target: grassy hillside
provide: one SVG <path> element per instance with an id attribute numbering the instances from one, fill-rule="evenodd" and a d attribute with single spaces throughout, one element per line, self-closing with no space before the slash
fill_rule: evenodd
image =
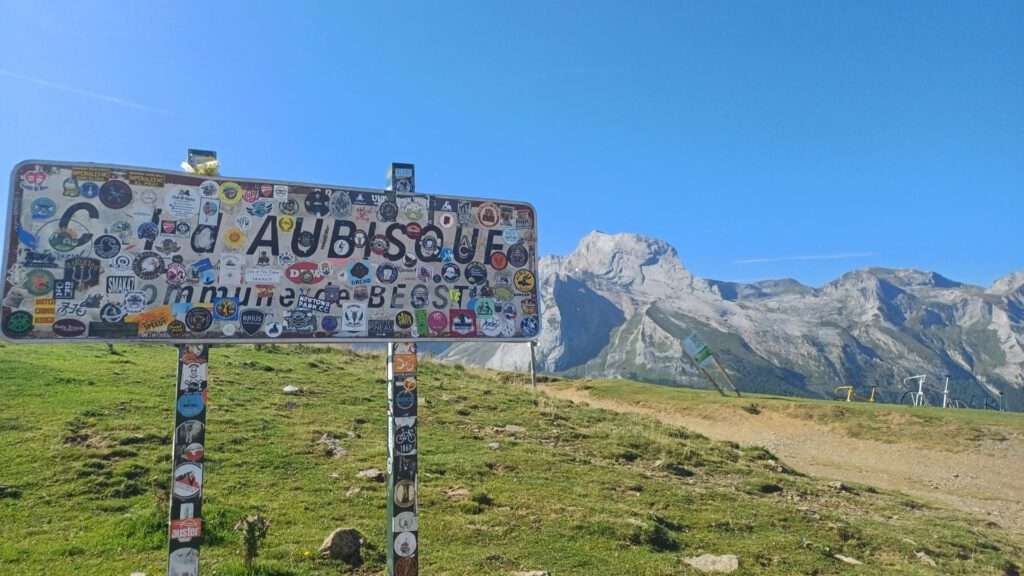
<path id="1" fill-rule="evenodd" d="M 859 485 L 840 492 L 821 481 L 793 473 L 766 451 L 713 442 L 697 434 L 648 419 L 576 406 L 502 383 L 500 375 L 426 363 L 421 367 L 420 412 L 422 574 L 436 575 L 498 575 L 525 569 L 545 569 L 555 575 L 696 575 L 680 559 L 705 553 L 739 555 L 742 574 L 1015 574 L 1024 549 L 998 529 L 902 496 Z M 0 463 L 0 568 L 0 575 L 98 575 L 163 572 L 175 353 L 169 346 L 118 347 L 118 356 L 99 346 L 0 346 Z M 216 347 L 212 353 L 204 512 L 208 521 L 202 556 L 205 574 L 238 574 L 238 540 L 230 527 L 241 514 L 261 511 L 273 523 L 261 560 L 264 574 L 336 575 L 341 567 L 314 557 L 319 542 L 335 526 L 359 528 L 373 547 L 360 574 L 381 573 L 385 485 L 357 479 L 358 470 L 385 467 L 385 393 L 382 356 L 297 346 L 258 351 L 250 347 Z M 339 437 L 349 454 L 339 459 L 328 457 L 316 442 L 326 432 Z M 290 382 L 307 390 L 302 397 L 283 396 L 279 389 Z M 835 554 L 859 559 L 864 566 L 845 565 Z M 925 552 L 938 566 L 921 563 L 916 553 Z"/>

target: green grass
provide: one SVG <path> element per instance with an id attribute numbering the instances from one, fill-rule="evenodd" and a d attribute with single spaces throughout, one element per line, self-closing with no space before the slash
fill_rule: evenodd
<path id="1" fill-rule="evenodd" d="M 721 419 L 755 416 L 761 413 L 775 413 L 812 421 L 840 429 L 848 436 L 890 443 L 905 443 L 925 447 L 938 447 L 953 451 L 970 450 L 985 442 L 1001 442 L 1014 435 L 1024 435 L 1024 415 L 1018 413 L 968 409 L 944 409 L 937 407 L 917 407 L 878 403 L 837 401 L 755 394 L 744 394 L 741 398 L 720 395 L 714 391 L 650 385 L 626 380 L 583 380 L 560 382 L 556 386 L 581 388 L 596 398 L 611 400 L 669 410 L 685 415 Z"/>
<path id="2" fill-rule="evenodd" d="M 739 555 L 742 574 L 932 574 L 1005 575 L 1022 556 L 1022 545 L 1003 532 L 957 514 L 931 508 L 904 496 L 860 487 L 853 493 L 836 493 L 825 482 L 793 473 L 763 449 L 743 449 L 649 419 L 576 406 L 501 383 L 500 375 L 426 363 L 420 368 L 421 572 L 430 575 L 503 574 L 516 570 L 543 569 L 557 575 L 695 575 L 680 559 L 705 553 Z M 0 483 L 10 487 L 0 493 L 0 574 L 77 576 L 163 572 L 175 353 L 170 346 L 117 347 L 124 355 L 111 355 L 101 346 L 20 346 L 0 345 L 3 398 L 0 408 Z M 298 346 L 259 350 L 240 347 L 218 347 L 212 351 L 204 510 L 207 540 L 202 549 L 203 574 L 240 575 L 240 542 L 231 528 L 240 515 L 260 512 L 273 523 L 259 560 L 262 575 L 328 575 L 351 572 L 314 556 L 321 541 L 334 527 L 357 527 L 370 541 L 366 564 L 356 574 L 382 573 L 385 505 L 385 485 L 356 479 L 359 469 L 384 467 L 386 422 L 383 356 Z M 348 456 L 329 459 L 315 443 L 327 431 L 342 439 Z M 286 397 L 279 390 L 290 382 L 306 389 L 304 396 Z M 866 566 L 848 566 L 832 557 L 836 553 L 860 559 Z M 446 493 L 458 487 L 470 491 L 469 499 L 451 499 Z M 922 550 L 939 564 L 933 569 L 915 559 Z M 515 435 L 499 430 L 512 423 L 527 429 Z"/>

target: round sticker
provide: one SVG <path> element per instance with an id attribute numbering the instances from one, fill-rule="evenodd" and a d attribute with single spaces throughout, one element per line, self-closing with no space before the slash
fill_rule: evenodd
<path id="1" fill-rule="evenodd" d="M 502 231 L 502 238 L 506 245 L 512 245 L 516 244 L 521 240 L 521 236 L 518 230 L 514 228 L 507 228 Z"/>
<path id="2" fill-rule="evenodd" d="M 294 228 L 295 222 L 293 217 L 288 215 L 282 215 L 278 220 L 278 226 L 281 231 L 286 232 L 290 232 Z"/>
<path id="3" fill-rule="evenodd" d="M 275 338 L 279 337 L 283 332 L 283 325 L 279 322 L 270 322 L 264 329 L 265 333 L 268 337 Z"/>
<path id="4" fill-rule="evenodd" d="M 500 221 L 500 213 L 498 207 L 492 203 L 483 203 L 477 210 L 477 219 L 481 226 L 487 228 L 491 228 L 497 225 Z"/>
<path id="5" fill-rule="evenodd" d="M 441 276 L 445 282 L 450 283 L 458 280 L 460 276 L 461 272 L 457 264 L 451 263 L 447 263 L 442 266 Z"/>
<path id="6" fill-rule="evenodd" d="M 56 211 L 56 203 L 52 200 L 48 198 L 38 198 L 31 203 L 31 217 L 34 219 L 45 219 L 52 218 Z"/>
<path id="7" fill-rule="evenodd" d="M 416 487 L 414 481 L 410 480 L 400 480 L 395 484 L 394 491 L 394 500 L 396 505 L 402 508 L 412 507 L 416 501 Z"/>
<path id="8" fill-rule="evenodd" d="M 184 322 L 177 320 L 173 320 L 167 325 L 167 329 L 168 335 L 172 338 L 181 338 L 186 335 L 187 327 Z"/>
<path id="9" fill-rule="evenodd" d="M 199 566 L 198 549 L 185 547 L 177 549 L 172 552 L 169 557 L 169 573 L 178 576 L 197 576 L 199 573 Z"/>
<path id="10" fill-rule="evenodd" d="M 212 313 L 208 308 L 200 307 L 192 307 L 186 314 L 185 323 L 192 332 L 204 332 L 212 325 L 213 319 Z"/>
<path id="11" fill-rule="evenodd" d="M 535 286 L 535 279 L 533 273 L 527 270 L 519 270 L 514 274 L 513 282 L 517 290 L 526 293 L 532 292 Z"/>
<path id="12" fill-rule="evenodd" d="M 244 247 L 246 243 L 247 238 L 244 232 L 239 227 L 232 227 L 227 230 L 224 235 L 224 243 L 229 249 L 236 250 Z"/>
<path id="13" fill-rule="evenodd" d="M 177 403 L 178 412 L 183 416 L 187 418 L 192 418 L 203 412 L 205 406 L 201 393 L 187 393 L 180 396 Z"/>
<path id="14" fill-rule="evenodd" d="M 99 185 L 93 182 L 86 182 L 80 185 L 80 193 L 82 197 L 91 199 L 96 197 L 99 193 L 100 188 Z"/>
<path id="15" fill-rule="evenodd" d="M 465 273 L 465 277 L 470 284 L 475 285 L 483 284 L 487 279 L 487 270 L 482 264 L 475 262 L 469 264 L 466 268 Z"/>
<path id="16" fill-rule="evenodd" d="M 414 555 L 417 547 L 416 537 L 413 532 L 401 532 L 396 536 L 394 545 L 395 553 L 401 557 L 410 557 Z"/>
<path id="17" fill-rule="evenodd" d="M 428 326 L 433 333 L 440 334 L 446 330 L 448 325 L 448 319 L 444 312 L 437 311 L 429 313 L 428 320 Z"/>
<path id="18" fill-rule="evenodd" d="M 234 336 L 237 330 L 237 326 L 234 324 L 226 324 L 221 327 L 222 334 L 227 337 L 231 337 Z"/>
<path id="19" fill-rule="evenodd" d="M 279 202 L 279 208 L 280 212 L 284 215 L 293 216 L 297 214 L 299 208 L 298 203 L 295 199 L 282 200 L 284 201 Z"/>
<path id="20" fill-rule="evenodd" d="M 240 202 L 243 197 L 243 191 L 240 185 L 234 182 L 223 182 L 219 188 L 219 195 L 223 203 L 227 205 L 234 205 Z"/>
<path id="21" fill-rule="evenodd" d="M 524 244 L 520 243 L 512 245 L 508 248 L 507 253 L 508 261 L 513 267 L 520 268 L 526 265 L 529 259 L 529 253 Z"/>
<path id="22" fill-rule="evenodd" d="M 337 331 L 338 327 L 338 321 L 336 317 L 330 316 L 324 316 L 322 320 L 322 327 L 324 331 L 331 333 Z"/>
<path id="23" fill-rule="evenodd" d="M 120 209 L 124 208 L 130 204 L 133 196 L 131 188 L 126 182 L 119 180 L 110 180 L 102 185 L 98 195 L 101 203 L 108 208 L 113 209 Z"/>
<path id="24" fill-rule="evenodd" d="M 395 202 L 388 200 L 381 203 L 378 212 L 380 219 L 384 221 L 389 222 L 396 220 L 398 216 L 398 207 Z"/>
<path id="25" fill-rule="evenodd" d="M 32 295 L 37 296 L 52 294 L 55 280 L 53 274 L 46 270 L 36 269 L 32 269 L 27 273 L 24 285 L 25 289 Z"/>
<path id="26" fill-rule="evenodd" d="M 188 420 L 179 425 L 176 430 L 177 443 L 186 445 L 198 442 L 202 442 L 204 437 L 204 424 L 196 420 Z"/>
<path id="27" fill-rule="evenodd" d="M 179 286 L 187 281 L 189 277 L 189 273 L 186 267 L 180 263 L 172 263 L 167 268 L 165 275 L 168 284 L 172 286 Z"/>
<path id="28" fill-rule="evenodd" d="M 165 267 L 164 260 L 158 253 L 146 251 L 138 255 L 134 261 L 133 266 L 133 270 L 138 277 L 144 280 L 154 280 L 165 272 Z"/>
<path id="29" fill-rule="evenodd" d="M 200 191 L 203 196 L 210 198 L 217 196 L 219 192 L 219 186 L 217 182 L 213 180 L 206 180 L 200 184 Z"/>
<path id="30" fill-rule="evenodd" d="M 496 270 L 503 270 L 507 267 L 508 263 L 508 259 L 506 255 L 502 252 L 498 251 L 491 254 L 490 265 Z"/>
<path id="31" fill-rule="evenodd" d="M 108 259 L 113 258 L 119 254 L 121 250 L 121 241 L 115 236 L 107 234 L 97 237 L 94 243 L 94 251 L 96 256 L 103 259 Z"/>
<path id="32" fill-rule="evenodd" d="M 306 195 L 304 203 L 306 211 L 317 216 L 325 216 L 330 212 L 329 203 L 329 199 L 325 192 L 321 190 L 312 190 Z"/>
<path id="33" fill-rule="evenodd" d="M 15 336 L 21 336 L 26 334 L 32 330 L 33 326 L 33 318 L 31 313 L 24 311 L 15 311 L 5 318 L 4 325 L 4 330 L 8 335 Z"/>
<path id="34" fill-rule="evenodd" d="M 404 330 L 411 328 L 414 323 L 414 318 L 412 313 L 404 310 L 397 313 L 395 317 L 396 325 L 400 328 Z"/>
<path id="35" fill-rule="evenodd" d="M 405 232 L 407 237 L 414 240 L 420 237 L 422 233 L 422 228 L 420 224 L 416 223 L 411 223 L 406 225 Z"/>
<path id="36" fill-rule="evenodd" d="M 118 304 L 114 303 L 107 303 L 102 306 L 100 310 L 100 318 L 103 322 L 110 323 L 118 323 L 122 321 L 127 314 L 125 308 Z"/>
<path id="37" fill-rule="evenodd" d="M 175 469 L 173 491 L 175 496 L 184 499 L 189 499 L 196 496 L 200 492 L 202 485 L 202 476 L 203 472 L 200 464 L 191 463 L 181 465 Z"/>

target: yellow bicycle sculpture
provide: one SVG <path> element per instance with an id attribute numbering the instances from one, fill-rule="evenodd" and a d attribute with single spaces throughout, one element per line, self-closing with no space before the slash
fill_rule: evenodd
<path id="1" fill-rule="evenodd" d="M 850 385 L 845 385 L 843 386 L 839 386 L 834 389 L 834 393 L 838 396 L 841 396 L 845 394 L 845 402 L 852 402 L 857 401 L 854 387 Z M 876 402 L 875 397 L 878 386 L 871 386 L 869 396 L 866 401 L 872 403 Z"/>

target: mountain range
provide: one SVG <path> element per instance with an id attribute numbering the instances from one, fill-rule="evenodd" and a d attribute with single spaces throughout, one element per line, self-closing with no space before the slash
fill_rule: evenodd
<path id="1" fill-rule="evenodd" d="M 536 349 L 538 370 L 566 376 L 628 378 L 668 385 L 708 387 L 703 375 L 683 353 L 682 341 L 693 333 L 709 345 L 741 391 L 833 398 L 837 386 L 854 385 L 860 397 L 875 385 L 881 401 L 899 401 L 907 386 L 902 379 L 925 373 L 932 403 L 940 403 L 944 379 L 949 375 L 951 396 L 974 407 L 994 406 L 1003 401 L 1008 409 L 1024 409 L 1024 272 L 1010 273 L 987 288 L 957 282 L 936 273 L 909 269 L 871 268 L 853 271 L 817 289 L 789 279 L 741 283 L 698 278 L 685 268 L 674 248 L 664 241 L 635 234 L 609 234 L 596 231 L 585 236 L 571 255 L 543 257 L 539 263 L 542 328 Z M 530 363 L 527 344 L 458 343 L 441 352 L 441 359 L 503 370 L 525 370 Z"/>

